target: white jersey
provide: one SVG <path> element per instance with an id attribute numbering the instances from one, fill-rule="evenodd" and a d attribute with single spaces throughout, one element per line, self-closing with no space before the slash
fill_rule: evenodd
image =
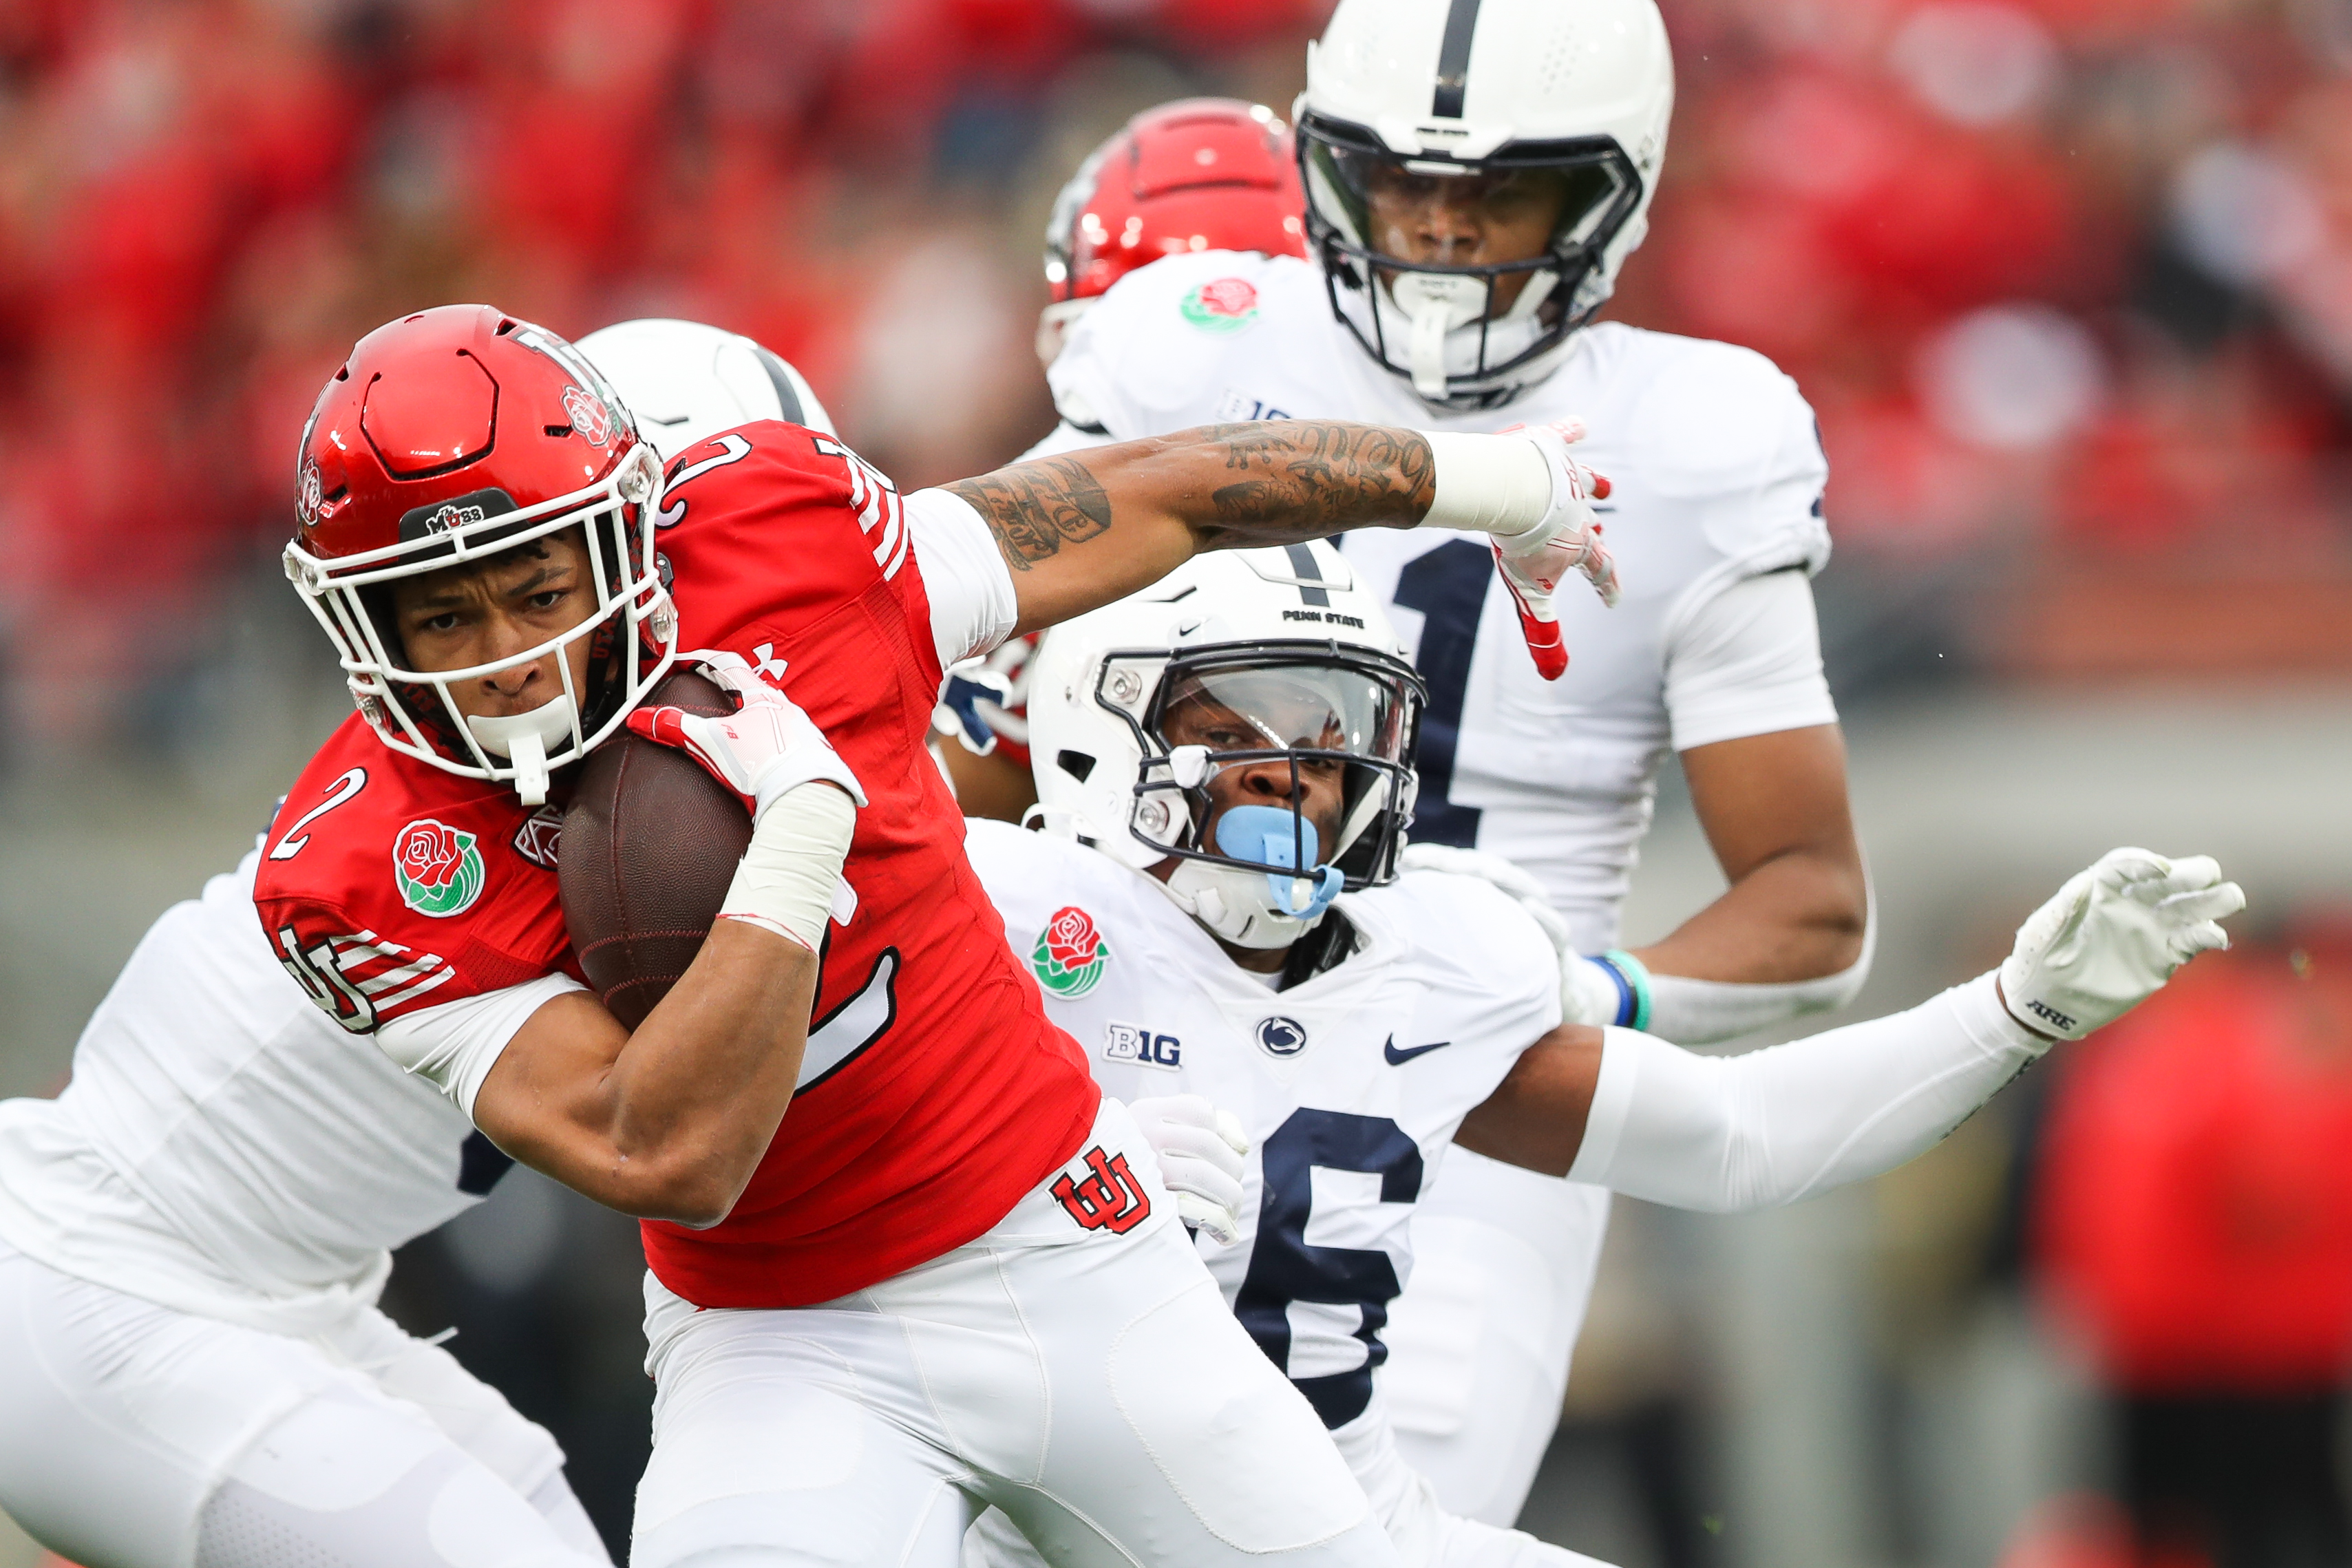
<path id="1" fill-rule="evenodd" d="M 1009 942 L 1039 970 L 1048 1017 L 1076 1037 L 1107 1093 L 1122 1100 L 1192 1092 L 1237 1115 L 1250 1138 L 1241 1240 L 1230 1247 L 1202 1241 L 1203 1257 L 1243 1324 L 1334 1430 L 1353 1422 L 1370 1405 L 1388 1308 L 1412 1272 L 1409 1219 L 1465 1115 L 1490 1095 L 1522 1051 L 1559 1022 L 1556 961 L 1539 928 L 1515 902 L 1483 881 L 1432 872 L 1411 872 L 1391 886 L 1341 897 L 1334 906 L 1358 931 L 1358 949 L 1339 964 L 1283 991 L 1239 966 L 1148 877 L 1076 842 L 974 820 L 966 845 L 971 863 L 1005 921 Z"/>
<path id="2" fill-rule="evenodd" d="M 323 1332 L 381 1293 L 394 1248 L 477 1203 L 510 1163 L 430 1084 L 403 1073 L 371 1041 L 334 1026 L 274 959 L 251 903 L 257 849 L 231 874 L 211 878 L 200 898 L 173 906 L 148 931 L 77 1044 L 71 1084 L 57 1100 L 0 1100 L 0 1240 L 56 1270 L 160 1304 L 281 1334 Z"/>
<path id="3" fill-rule="evenodd" d="M 1638 842 L 1651 820 L 1656 774 L 1668 751 L 1833 721 L 1805 582 L 1830 552 L 1821 506 L 1826 468 L 1811 412 L 1790 379 L 1748 350 L 1605 322 L 1581 330 L 1559 370 L 1500 409 L 1467 414 L 1433 409 L 1371 362 L 1331 312 L 1319 267 L 1297 258 L 1212 251 L 1168 258 L 1126 277 L 1081 318 L 1048 375 L 1066 422 L 1038 452 L 1252 418 L 1340 418 L 1429 429 L 1475 431 L 1580 416 L 1591 433 L 1577 453 L 1615 486 L 1598 508 L 1625 591 L 1613 612 L 1588 595 L 1565 590 L 1557 600 L 1571 665 L 1557 683 L 1537 675 L 1482 537 L 1438 530 L 1357 531 L 1342 546 L 1390 613 L 1431 688 L 1420 749 L 1421 791 L 1413 837 L 1496 851 L 1541 877 L 1585 952 L 1612 946 Z M 1748 594 L 1727 591 L 1783 571 Z"/>

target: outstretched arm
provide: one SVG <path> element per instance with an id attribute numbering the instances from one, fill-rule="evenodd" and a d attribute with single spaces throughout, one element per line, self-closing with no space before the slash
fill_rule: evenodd
<path id="1" fill-rule="evenodd" d="M 2073 879 L 2027 921 L 2002 968 L 1900 1014 L 1735 1058 L 1702 1058 L 1634 1031 L 1566 1025 L 1527 1052 L 1492 1098 L 1465 1120 L 1455 1142 L 1494 1158 L 1680 1207 L 1723 1212 L 1784 1203 L 1891 1169 L 1933 1146 L 2059 1038 L 2078 1038 L 2143 1001 L 2195 952 L 2227 943 L 2217 921 L 2243 907 L 2242 896 L 2205 857 L 2172 861 L 2142 850 L 2116 850 Z"/>
<path id="2" fill-rule="evenodd" d="M 1298 542 L 1360 527 L 1412 527 L 1426 518 L 1436 494 L 1436 466 L 1428 440 L 1411 430 L 1339 422 L 1282 421 L 1213 426 L 1021 463 L 946 487 L 974 507 L 993 531 L 1013 573 L 1023 633 L 1054 624 L 1148 586 L 1202 550 Z"/>
<path id="3" fill-rule="evenodd" d="M 1784 1203 L 1891 1169 L 1937 1143 L 2049 1046 L 2006 1013 L 1989 974 L 1906 1012 L 1735 1058 L 1705 1058 L 1632 1030 L 1567 1026 L 1526 1053 L 1494 1097 L 1465 1120 L 1455 1142 L 1495 1158 L 1677 1207 L 1729 1213 Z"/>

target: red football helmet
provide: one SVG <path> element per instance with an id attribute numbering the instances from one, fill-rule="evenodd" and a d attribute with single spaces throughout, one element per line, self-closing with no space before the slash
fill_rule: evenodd
<path id="1" fill-rule="evenodd" d="M 514 783 L 526 805 L 544 801 L 550 768 L 576 759 L 611 733 L 674 658 L 677 624 L 653 542 L 663 480 L 659 458 L 597 371 L 564 339 L 484 305 L 438 307 L 385 325 L 361 340 L 321 394 L 303 434 L 297 479 L 298 535 L 284 552 L 288 574 L 336 645 L 358 708 L 388 745 L 453 773 Z M 387 604 L 392 581 L 493 555 L 529 541 L 572 528 L 583 528 L 598 597 L 595 609 L 578 626 L 528 652 L 467 669 L 426 673 L 405 668 Z M 583 637 L 592 637 L 589 691 L 574 691 L 569 661 L 558 658 L 564 693 L 525 715 L 461 721 L 449 687 L 534 660 Z"/>
<path id="2" fill-rule="evenodd" d="M 1045 268 L 1054 299 L 1041 317 L 1037 345 L 1041 358 L 1050 365 L 1072 321 L 1124 275 L 1168 254 L 1209 250 L 1251 250 L 1306 258 L 1304 203 L 1289 131 L 1267 108 L 1234 100 L 1202 98 L 1173 101 L 1139 113 L 1089 156 L 1058 195 L 1047 230 Z"/>

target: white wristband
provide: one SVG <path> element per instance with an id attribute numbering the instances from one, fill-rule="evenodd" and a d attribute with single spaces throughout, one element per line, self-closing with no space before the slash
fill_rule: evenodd
<path id="1" fill-rule="evenodd" d="M 723 902 L 719 918 L 749 921 L 786 935 L 814 952 L 820 949 L 856 824 L 856 806 L 847 794 L 830 783 L 814 782 L 793 788 L 773 801 L 761 815 Z"/>
<path id="2" fill-rule="evenodd" d="M 1549 463 L 1535 442 L 1524 437 L 1421 431 L 1433 452 L 1434 498 L 1420 526 L 1486 532 L 1507 538 L 1528 531 L 1545 520 L 1551 509 L 1553 479 Z"/>

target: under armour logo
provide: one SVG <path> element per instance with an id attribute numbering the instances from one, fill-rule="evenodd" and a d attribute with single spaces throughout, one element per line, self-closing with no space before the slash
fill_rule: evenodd
<path id="1" fill-rule="evenodd" d="M 1108 1157 L 1098 1144 L 1086 1151 L 1083 1156 L 1092 1173 L 1083 1182 L 1076 1181 L 1066 1172 L 1059 1176 L 1048 1191 L 1084 1229 L 1108 1229 L 1115 1234 L 1125 1234 L 1150 1215 L 1150 1200 L 1131 1172 L 1125 1153 Z"/>
<path id="2" fill-rule="evenodd" d="M 751 649 L 755 659 L 751 667 L 755 672 L 772 684 L 780 685 L 780 677 L 788 667 L 788 661 L 773 657 L 774 644 L 763 643 Z"/>

